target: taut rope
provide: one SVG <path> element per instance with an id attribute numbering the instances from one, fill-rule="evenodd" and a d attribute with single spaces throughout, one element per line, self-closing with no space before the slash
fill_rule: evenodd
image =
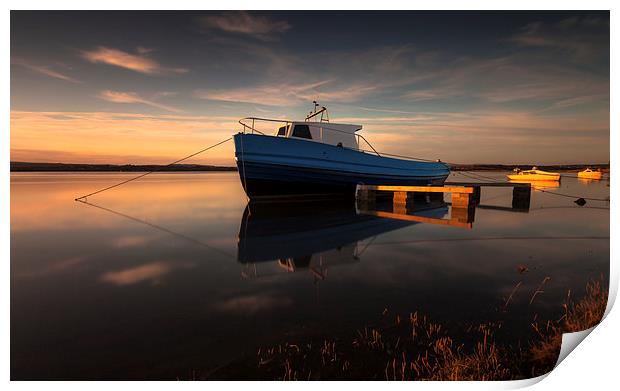
<path id="1" fill-rule="evenodd" d="M 101 189 L 85 195 L 75 198 L 75 201 L 83 201 L 88 197 L 117 187 L 141 178 L 145 176 L 161 170 L 183 161 L 216 147 L 225 143 L 233 139 L 231 137 L 192 154 L 168 164 L 164 166 L 159 167 L 156 169 L 137 176 L 110 186 Z"/>

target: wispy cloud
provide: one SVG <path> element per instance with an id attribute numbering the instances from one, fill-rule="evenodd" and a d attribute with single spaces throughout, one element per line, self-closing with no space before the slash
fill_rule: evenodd
<path id="1" fill-rule="evenodd" d="M 154 51 L 155 50 L 151 48 L 141 47 L 143 46 L 140 46 L 136 47 L 136 52 L 139 54 L 144 55 Z"/>
<path id="2" fill-rule="evenodd" d="M 563 50 L 569 53 L 577 60 L 584 60 L 590 62 L 593 60 L 593 56 L 597 56 L 605 52 L 609 53 L 609 21 L 604 21 L 598 18 L 585 16 L 577 16 L 568 18 L 554 24 L 539 22 L 533 22 L 526 25 L 516 34 L 509 39 L 519 45 L 529 47 L 534 47 Z"/>
<path id="3" fill-rule="evenodd" d="M 263 40 L 271 40 L 278 34 L 284 33 L 292 27 L 287 21 L 274 20 L 265 16 L 256 15 L 243 11 L 237 12 L 227 12 L 217 15 L 211 15 L 200 18 L 200 23 L 203 28 L 220 30 L 225 32 L 251 36 Z"/>
<path id="4" fill-rule="evenodd" d="M 518 53 L 501 57 L 484 59 L 476 58 L 461 58 L 441 63 L 431 67 L 418 69 L 419 74 L 428 73 L 432 75 L 422 83 L 415 83 L 405 87 L 401 96 L 404 101 L 415 102 L 461 102 L 466 99 L 469 107 L 487 105 L 506 106 L 513 105 L 538 105 L 541 109 L 552 105 L 556 108 L 569 107 L 555 102 L 566 101 L 573 105 L 586 104 L 595 101 L 602 103 L 609 100 L 609 82 L 607 77 L 596 72 L 586 72 L 579 67 L 568 66 L 565 57 L 549 54 L 548 60 L 540 61 L 539 57 L 547 58 L 547 54 L 540 54 L 535 58 Z"/>
<path id="5" fill-rule="evenodd" d="M 174 97 L 178 95 L 178 92 L 174 91 L 160 91 L 162 92 L 158 92 L 153 96 L 158 97 L 164 98 L 169 97 Z"/>
<path id="6" fill-rule="evenodd" d="M 177 108 L 159 103 L 155 101 L 147 99 L 142 97 L 138 94 L 134 92 L 126 92 L 107 90 L 103 90 L 98 96 L 102 99 L 110 102 L 119 103 L 135 103 L 142 104 L 172 112 L 181 112 L 181 110 Z"/>
<path id="7" fill-rule="evenodd" d="M 81 56 L 88 61 L 94 63 L 102 63 L 128 69 L 137 72 L 150 75 L 154 75 L 170 73 L 175 73 L 179 74 L 188 72 L 187 68 L 168 68 L 163 66 L 158 62 L 146 56 L 152 50 L 138 47 L 136 55 L 117 49 L 101 46 L 92 50 L 86 50 L 81 52 Z"/>
<path id="8" fill-rule="evenodd" d="M 283 106 L 288 107 L 310 102 L 314 99 L 320 99 L 324 101 L 335 102 L 353 102 L 364 96 L 378 87 L 372 84 L 357 83 L 352 85 L 344 86 L 334 84 L 332 80 L 324 80 L 312 83 L 302 84 L 294 84 L 290 83 L 271 85 L 264 85 L 244 88 L 209 90 L 197 90 L 194 95 L 198 98 L 203 99 L 233 102 L 258 104 L 272 106 Z"/>
<path id="9" fill-rule="evenodd" d="M 364 111 L 377 112 L 389 113 L 402 114 L 416 114 L 416 112 L 410 111 L 397 110 L 381 108 L 376 108 L 357 106 L 358 107 L 353 106 L 353 107 Z"/>
<path id="10" fill-rule="evenodd" d="M 609 98 L 609 95 L 585 95 L 561 100 L 555 102 L 549 109 L 561 108 L 565 108 L 570 107 L 587 104 L 595 102 L 599 102 Z"/>
<path id="11" fill-rule="evenodd" d="M 417 60 L 426 56 L 414 52 L 410 45 L 379 47 L 362 51 L 348 50 L 292 53 L 276 45 L 227 37 L 216 40 L 215 53 L 221 65 L 231 72 L 238 72 L 254 82 L 250 85 L 242 87 L 212 87 L 194 90 L 194 96 L 205 99 L 289 107 L 319 99 L 327 104 L 349 102 L 357 102 L 372 95 L 376 95 L 391 89 L 401 88 L 404 84 L 422 80 L 430 76 L 416 71 L 411 63 L 413 57 Z M 316 58 L 321 58 L 321 62 L 316 62 Z"/>
<path id="12" fill-rule="evenodd" d="M 242 43 L 227 39 L 225 47 L 248 58 L 242 63 L 249 67 L 238 70 L 246 74 L 255 73 L 254 78 L 261 83 L 245 87 L 197 89 L 193 96 L 204 99 L 287 107 L 297 106 L 317 98 L 326 104 L 339 103 L 356 103 L 360 106 L 381 101 L 383 105 L 391 104 L 384 97 L 392 98 L 395 104 L 394 111 L 409 111 L 410 105 L 419 102 L 426 104 L 460 102 L 467 99 L 467 105 L 519 105 L 536 103 L 548 108 L 557 101 L 571 99 L 574 105 L 590 102 L 594 99 L 577 99 L 585 95 L 603 100 L 608 96 L 608 78 L 596 72 L 588 72 L 566 63 L 566 54 L 551 54 L 522 55 L 523 50 L 513 43 L 515 52 L 496 57 L 465 57 L 439 52 L 423 52 L 410 45 L 379 47 L 361 51 L 320 52 L 321 61 L 318 65 L 303 53 L 295 58 L 275 47 L 258 43 Z M 230 67 L 242 67 L 231 61 Z"/>
<path id="13" fill-rule="evenodd" d="M 48 66 L 42 65 L 38 65 L 32 64 L 24 60 L 18 59 L 13 59 L 11 62 L 14 64 L 19 65 L 28 69 L 34 72 L 54 78 L 66 81 L 73 83 L 80 83 L 80 81 L 74 78 L 57 71 Z"/>

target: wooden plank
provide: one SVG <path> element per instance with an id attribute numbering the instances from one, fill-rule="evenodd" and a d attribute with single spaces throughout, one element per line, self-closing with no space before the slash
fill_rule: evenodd
<path id="1" fill-rule="evenodd" d="M 358 185 L 360 190 L 383 191 L 408 192 L 419 192 L 426 193 L 430 192 L 449 193 L 455 193 L 470 194 L 475 190 L 471 187 L 451 186 L 399 186 L 377 185 Z"/>
<path id="2" fill-rule="evenodd" d="M 451 226 L 470 229 L 473 227 L 473 223 L 467 223 L 456 220 L 452 220 L 413 215 L 412 215 L 371 210 L 361 210 L 360 212 L 364 214 L 369 215 L 386 218 L 408 221 Z"/>

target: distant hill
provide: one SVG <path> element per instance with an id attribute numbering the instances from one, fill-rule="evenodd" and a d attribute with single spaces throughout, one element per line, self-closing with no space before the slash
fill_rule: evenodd
<path id="1" fill-rule="evenodd" d="M 82 172 L 145 172 L 157 170 L 158 171 L 237 171 L 237 167 L 190 164 L 177 164 L 169 166 L 157 165 L 134 165 L 128 164 L 124 165 L 102 164 L 78 164 L 56 163 L 13 162 L 11 161 L 10 168 L 11 172 Z"/>

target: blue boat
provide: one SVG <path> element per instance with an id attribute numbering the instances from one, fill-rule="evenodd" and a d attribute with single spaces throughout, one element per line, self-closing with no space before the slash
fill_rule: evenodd
<path id="1" fill-rule="evenodd" d="M 243 131 L 234 135 L 235 156 L 243 188 L 250 199 L 301 196 L 336 196 L 354 197 L 357 184 L 382 185 L 441 185 L 450 173 L 449 166 L 439 161 L 428 161 L 398 158 L 377 152 L 367 140 L 356 132 L 362 129 L 361 125 L 329 123 L 326 107 L 317 110 L 315 103 L 315 110 L 302 121 L 295 121 L 249 117 L 238 121 L 243 127 Z M 268 123 L 275 128 L 272 134 L 259 130 L 258 123 Z M 359 143 L 363 141 L 371 150 L 364 150 Z"/>

